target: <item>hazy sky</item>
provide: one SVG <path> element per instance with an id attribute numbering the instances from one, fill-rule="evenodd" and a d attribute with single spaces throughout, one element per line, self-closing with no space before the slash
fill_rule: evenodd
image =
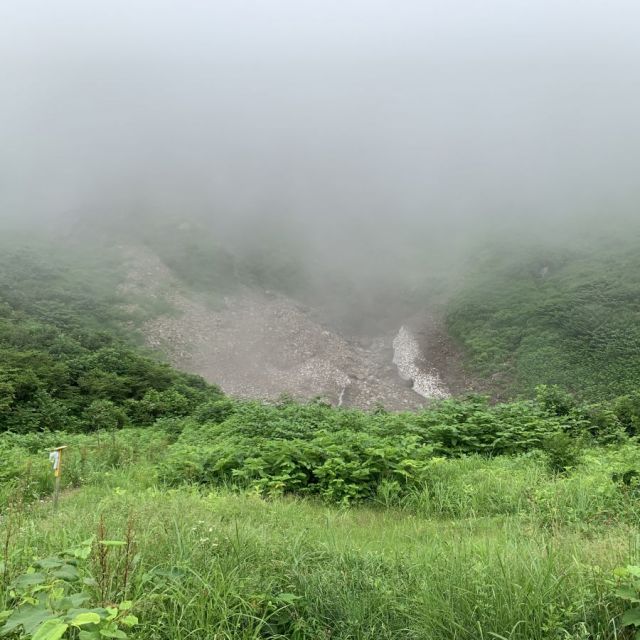
<path id="1" fill-rule="evenodd" d="M 484 225 L 578 215 L 635 214 L 640 170 L 640 6 L 636 0 L 419 0 L 253 0 L 0 0 L 0 214 L 2 218 L 98 213 L 102 215 L 138 210 L 218 216 L 238 229 L 259 216 L 289 217 L 305 229 L 381 238 L 392 228 L 412 229 L 416 221 L 433 236 L 475 228 L 474 219 Z"/>

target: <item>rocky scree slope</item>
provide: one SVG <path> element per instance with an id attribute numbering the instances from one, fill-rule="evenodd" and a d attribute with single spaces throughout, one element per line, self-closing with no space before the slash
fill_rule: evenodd
<path id="1" fill-rule="evenodd" d="M 342 335 L 318 320 L 317 313 L 280 294 L 241 287 L 224 299 L 217 309 L 202 295 L 185 290 L 162 261 L 145 247 L 123 247 L 123 255 L 128 275 L 121 292 L 170 304 L 174 312 L 160 314 L 144 323 L 143 332 L 148 346 L 164 353 L 173 365 L 183 370 L 198 374 L 217 384 L 228 394 L 244 398 L 275 399 L 285 393 L 303 400 L 321 395 L 336 405 L 370 409 L 380 404 L 390 410 L 418 409 L 431 398 L 440 398 L 469 386 L 456 362 L 458 354 L 450 348 L 433 318 L 415 318 L 393 333 L 376 337 L 354 338 Z M 425 343 L 437 352 L 448 377 L 444 380 L 422 354 Z"/>

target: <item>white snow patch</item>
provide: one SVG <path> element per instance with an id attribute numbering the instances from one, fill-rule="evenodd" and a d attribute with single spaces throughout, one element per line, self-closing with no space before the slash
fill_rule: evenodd
<path id="1" fill-rule="evenodd" d="M 400 377 L 413 383 L 413 390 L 420 395 L 428 399 L 442 399 L 450 396 L 435 370 L 428 370 L 418 342 L 414 335 L 403 325 L 393 341 L 393 348 L 394 352 L 393 363 L 397 366 Z"/>

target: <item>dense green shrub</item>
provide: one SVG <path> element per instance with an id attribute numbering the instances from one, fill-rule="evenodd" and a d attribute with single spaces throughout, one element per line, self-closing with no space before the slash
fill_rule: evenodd
<path id="1" fill-rule="evenodd" d="M 611 409 L 619 420 L 620 424 L 627 434 L 633 436 L 640 435 L 640 391 L 635 391 L 630 394 L 618 398 L 613 401 Z"/>
<path id="2" fill-rule="evenodd" d="M 266 494 L 317 495 L 328 501 L 347 502 L 369 499 L 397 501 L 418 491 L 432 476 L 434 457 L 460 458 L 466 456 L 516 456 L 537 451 L 544 452 L 550 470 L 555 473 L 571 470 L 580 462 L 580 447 L 587 444 L 622 442 L 619 420 L 611 404 L 585 405 L 565 399 L 562 409 L 548 397 L 562 397 L 560 390 L 548 389 L 543 399 L 491 405 L 486 398 L 448 399 L 418 413 L 365 412 L 338 409 L 319 403 L 302 404 L 293 402 L 271 404 L 225 400 L 203 405 L 196 412 L 196 418 L 161 420 L 156 425 L 164 425 L 172 443 L 159 467 L 159 478 L 170 486 L 185 482 L 250 487 Z"/>
<path id="3" fill-rule="evenodd" d="M 550 470 L 555 473 L 563 473 L 575 467 L 580 462 L 580 450 L 575 440 L 570 437 L 566 432 L 559 432 L 546 438 L 542 446 L 543 450 L 547 456 L 547 459 Z"/>
<path id="4" fill-rule="evenodd" d="M 109 400 L 102 399 L 100 400 L 94 400 L 83 413 L 84 423 L 91 431 L 110 430 L 121 428 L 125 425 L 127 418 L 124 411 Z"/>
<path id="5" fill-rule="evenodd" d="M 170 452 L 160 465 L 160 478 L 170 484 L 185 482 L 214 483 L 229 483 L 244 487 L 251 487 L 265 494 L 296 493 L 302 495 L 317 495 L 328 501 L 346 503 L 373 497 L 383 482 L 395 483 L 399 487 L 408 487 L 420 481 L 425 462 L 431 457 L 431 448 L 423 446 L 415 435 L 392 438 L 344 430 L 331 432 L 320 430 L 309 440 L 291 439 L 263 439 L 237 438 L 231 434 L 225 440 L 196 445 L 179 442 L 170 448 Z"/>
<path id="6" fill-rule="evenodd" d="M 201 423 L 221 423 L 231 416 L 235 412 L 236 405 L 230 398 L 223 398 L 221 399 L 212 401 L 201 405 L 195 410 L 194 415 L 195 419 Z"/>

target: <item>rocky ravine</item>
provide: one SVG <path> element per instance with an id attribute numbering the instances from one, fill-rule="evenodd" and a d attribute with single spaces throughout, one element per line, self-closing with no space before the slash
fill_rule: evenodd
<path id="1" fill-rule="evenodd" d="M 167 267 L 154 255 L 140 246 L 123 249 L 129 276 L 122 288 L 125 293 L 167 300 L 176 309 L 176 313 L 161 315 L 147 322 L 143 328 L 148 346 L 164 352 L 175 367 L 198 374 L 217 384 L 228 394 L 248 398 L 274 399 L 286 392 L 297 398 L 325 397 L 335 404 L 368 409 L 381 402 L 389 410 L 415 409 L 423 406 L 427 398 L 440 398 L 449 394 L 437 373 L 427 366 L 417 339 L 409 327 L 402 327 L 398 334 L 363 340 L 348 339 L 313 319 L 307 309 L 282 295 L 245 289 L 225 298 L 221 308 L 215 309 L 197 294 L 183 291 Z"/>

